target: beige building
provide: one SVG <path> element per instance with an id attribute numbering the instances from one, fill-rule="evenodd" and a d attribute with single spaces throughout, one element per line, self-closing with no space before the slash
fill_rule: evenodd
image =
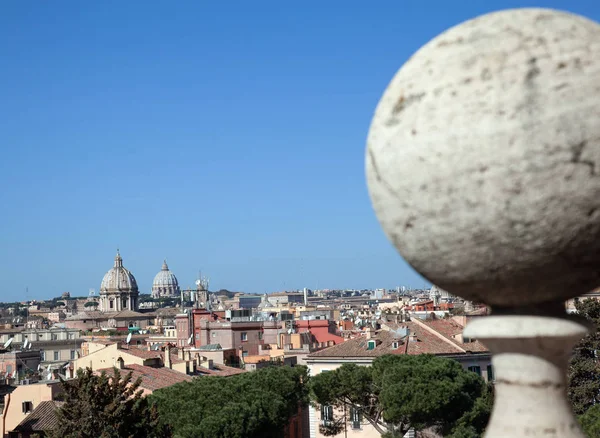
<path id="1" fill-rule="evenodd" d="M 26 341 L 31 350 L 39 350 L 42 363 L 63 362 L 70 361 L 76 359 L 81 352 L 80 350 L 83 339 L 81 339 L 79 330 L 75 329 L 59 328 L 53 328 L 49 329 L 8 329 L 0 330 L 0 343 L 4 343 L 12 338 L 11 348 L 16 349 L 22 349 Z"/>
<path id="2" fill-rule="evenodd" d="M 8 436 L 8 433 L 12 431 L 39 406 L 42 402 L 55 400 L 56 396 L 61 392 L 61 388 L 59 380 L 39 383 L 17 386 L 15 390 L 4 397 L 4 408 L 2 414 L 2 423 L 1 427 L 2 437 Z"/>

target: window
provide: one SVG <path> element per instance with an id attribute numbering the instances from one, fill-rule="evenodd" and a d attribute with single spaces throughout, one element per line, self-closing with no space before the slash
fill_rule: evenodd
<path id="1" fill-rule="evenodd" d="M 74 333 L 68 333 L 68 339 L 74 339 Z"/>
<path id="2" fill-rule="evenodd" d="M 241 335 L 241 341 L 247 341 L 248 339 L 247 332 L 242 332 Z"/>
<path id="3" fill-rule="evenodd" d="M 321 420 L 322 424 L 327 424 L 332 422 L 333 420 L 333 407 L 329 405 L 322 405 L 321 408 Z"/>
<path id="4" fill-rule="evenodd" d="M 243 351 L 242 353 L 242 357 L 247 357 L 248 355 L 248 351 Z"/>
<path id="5" fill-rule="evenodd" d="M 45 351 L 42 349 L 40 349 L 40 357 L 41 361 L 45 361 Z"/>
<path id="6" fill-rule="evenodd" d="M 481 367 L 479 366 L 470 366 L 469 365 L 468 370 L 474 372 L 480 376 L 481 376 Z"/>
<path id="7" fill-rule="evenodd" d="M 26 414 L 32 412 L 33 408 L 33 403 L 30 401 L 26 401 L 22 402 L 22 412 Z"/>
<path id="8" fill-rule="evenodd" d="M 58 361 L 59 359 L 59 351 L 54 351 L 54 356 L 53 354 L 54 360 L 54 361 Z"/>
<path id="9" fill-rule="evenodd" d="M 71 350 L 70 353 L 70 358 L 71 360 L 75 360 L 76 358 L 76 352 L 75 350 Z"/>
<path id="10" fill-rule="evenodd" d="M 123 308 L 127 308 L 127 301 L 128 300 L 124 299 L 122 301 L 122 306 Z"/>
<path id="11" fill-rule="evenodd" d="M 395 349 L 397 349 L 399 345 L 400 344 L 396 341 L 395 340 L 392 344 L 392 348 Z"/>
<path id="12" fill-rule="evenodd" d="M 58 338 L 57 334 L 56 333 L 52 333 L 51 336 L 51 340 L 57 340 Z"/>
<path id="13" fill-rule="evenodd" d="M 258 333 L 258 339 L 261 340 L 263 339 L 263 333 L 264 332 L 260 331 Z"/>
<path id="14" fill-rule="evenodd" d="M 6 373 L 7 375 L 11 373 L 12 373 L 12 365 L 6 365 Z"/>
<path id="15" fill-rule="evenodd" d="M 376 343 L 374 340 L 369 340 L 367 344 L 367 350 L 371 350 L 375 349 Z"/>
<path id="16" fill-rule="evenodd" d="M 487 378 L 488 382 L 490 382 L 494 381 L 493 369 L 491 364 L 487 366 Z"/>
<path id="17" fill-rule="evenodd" d="M 109 305 L 109 306 L 112 310 L 114 307 L 114 301 L 112 300 L 110 300 Z"/>
<path id="18" fill-rule="evenodd" d="M 361 429 L 362 414 L 359 408 L 354 407 L 350 407 L 350 420 L 352 424 L 352 429 Z"/>

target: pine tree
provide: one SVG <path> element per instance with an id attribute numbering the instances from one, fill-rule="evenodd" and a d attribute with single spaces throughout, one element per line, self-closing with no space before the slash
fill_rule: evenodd
<path id="1" fill-rule="evenodd" d="M 579 415 L 583 414 L 592 406 L 597 405 L 600 401 L 600 366 L 599 362 L 600 346 L 600 333 L 597 328 L 600 322 L 600 301 L 593 299 L 586 299 L 576 303 L 576 308 L 579 315 L 594 323 L 594 330 L 578 344 L 575 349 L 569 365 L 568 375 L 569 379 L 568 390 L 568 394 L 573 407 L 574 412 Z"/>
<path id="2" fill-rule="evenodd" d="M 108 438 L 169 437 L 169 431 L 159 427 L 158 416 L 156 408 L 150 405 L 140 389 L 141 378 L 132 383 L 132 376 L 131 372 L 123 377 L 116 367 L 112 377 L 103 372 L 99 375 L 89 369 L 77 371 L 77 378 L 62 382 L 64 403 L 57 411 L 59 427 L 49 433 L 49 438 Z"/>

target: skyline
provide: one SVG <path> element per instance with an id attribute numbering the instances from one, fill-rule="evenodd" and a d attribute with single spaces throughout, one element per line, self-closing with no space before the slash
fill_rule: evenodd
<path id="1" fill-rule="evenodd" d="M 118 247 L 142 294 L 150 292 L 152 280 L 165 258 L 183 287 L 193 284 L 199 270 L 211 277 L 211 288 L 258 293 L 307 288 L 421 287 L 427 282 L 406 265 L 385 237 L 371 208 L 364 176 L 364 154 L 367 131 L 377 102 L 396 71 L 419 47 L 449 27 L 489 11 L 521 6 L 523 2 L 509 1 L 449 5 L 439 0 L 422 3 L 383 2 L 372 8 L 360 2 L 311 4 L 295 9 L 273 2 L 232 6 L 180 2 L 177 7 L 139 2 L 90 4 L 67 1 L 28 8 L 18 3 L 2 5 L 0 55 L 6 60 L 0 75 L 4 105 L 0 105 L 0 142 L 3 154 L 0 164 L 0 203 L 5 207 L 0 217 L 0 296 L 7 301 L 50 298 L 66 291 L 79 297 L 92 288 L 98 292 L 103 275 L 111 268 Z M 528 5 L 564 9 L 599 21 L 600 5 L 587 1 L 554 1 L 528 1 Z"/>

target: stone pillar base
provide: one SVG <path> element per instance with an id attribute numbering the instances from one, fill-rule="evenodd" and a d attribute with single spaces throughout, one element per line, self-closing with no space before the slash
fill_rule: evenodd
<path id="1" fill-rule="evenodd" d="M 473 320 L 465 327 L 464 336 L 482 341 L 493 353 L 492 361 L 495 379 L 495 401 L 490 421 L 486 430 L 485 438 L 528 437 L 585 438 L 571 409 L 566 392 L 566 377 L 568 362 L 574 346 L 589 331 L 589 323 L 576 318 L 513 315 L 491 316 Z"/>

